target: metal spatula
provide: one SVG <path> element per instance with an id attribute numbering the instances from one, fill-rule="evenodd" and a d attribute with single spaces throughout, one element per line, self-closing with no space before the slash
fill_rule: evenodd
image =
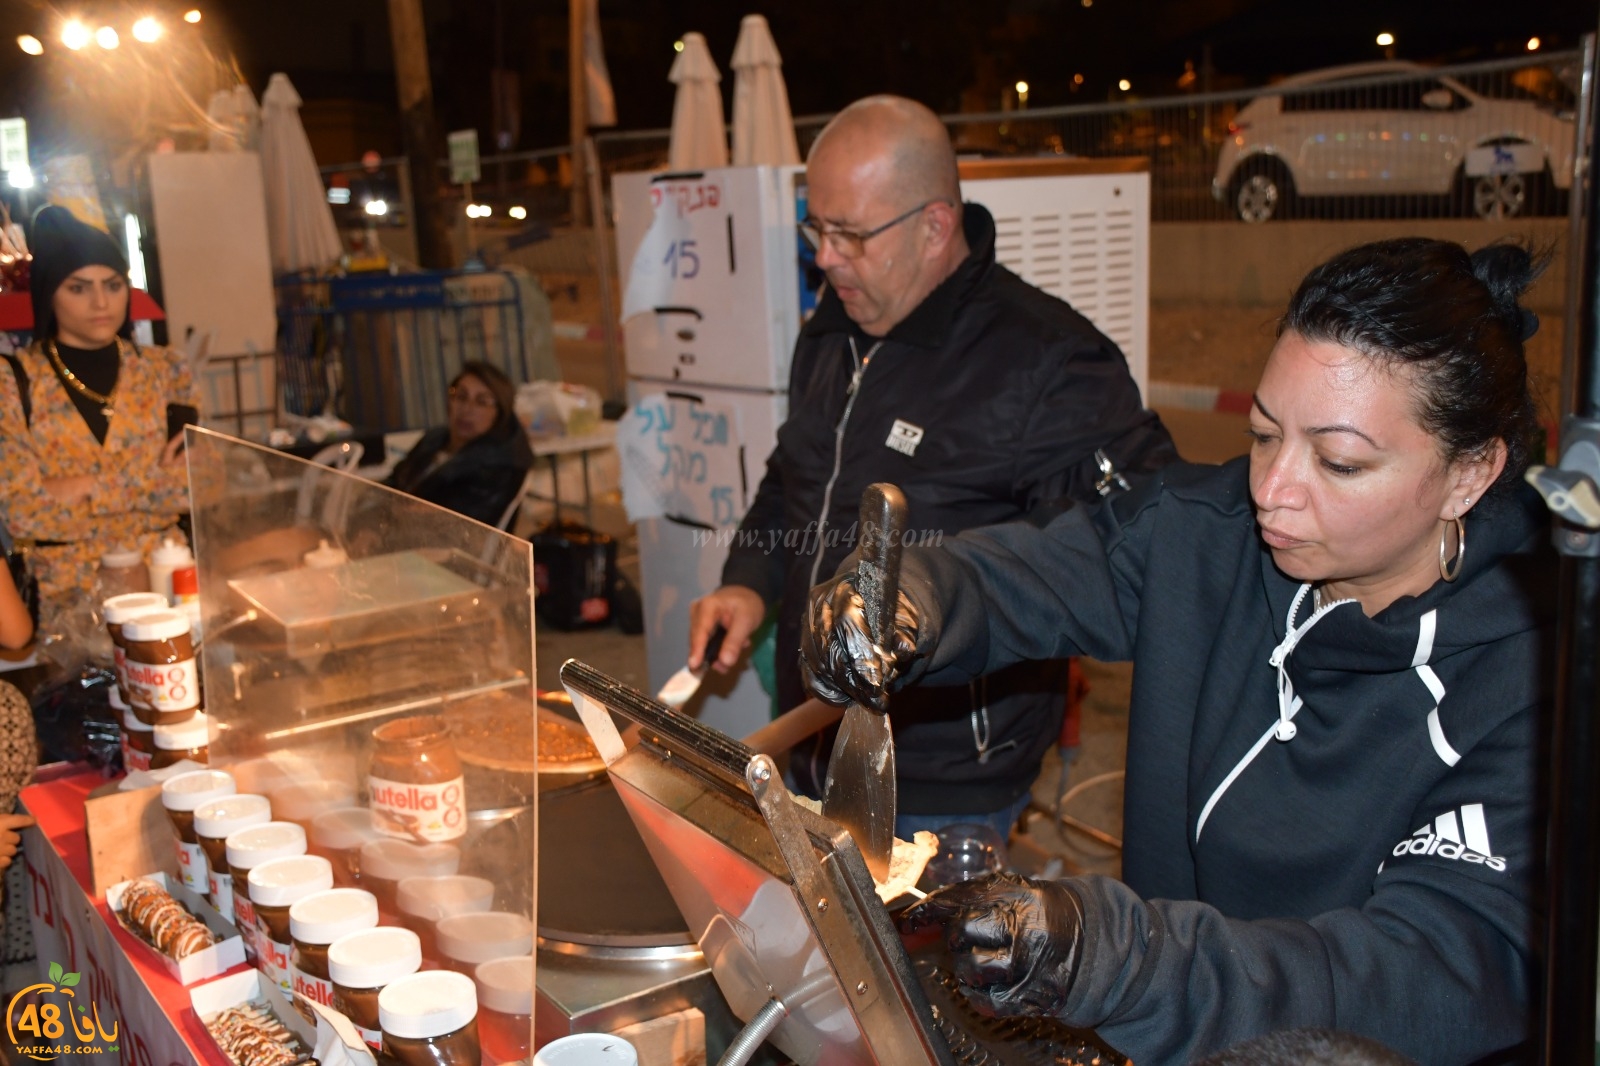
<path id="1" fill-rule="evenodd" d="M 893 844 L 897 801 L 895 756 L 888 716 L 853 704 L 847 708 L 831 755 L 823 800 L 823 814 L 850 832 L 875 879 L 886 881 Z M 892 484 L 874 483 L 864 491 L 861 504 L 857 587 L 864 601 L 871 639 L 880 649 L 893 639 L 901 549 L 907 510 L 903 494 Z"/>

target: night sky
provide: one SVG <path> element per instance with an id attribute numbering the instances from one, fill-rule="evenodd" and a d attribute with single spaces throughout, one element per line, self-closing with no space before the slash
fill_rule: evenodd
<path id="1" fill-rule="evenodd" d="M 1382 58 L 1374 37 L 1382 30 L 1397 36 L 1396 56 L 1435 63 L 1523 55 L 1528 37 L 1539 36 L 1546 50 L 1576 47 L 1580 34 L 1595 28 L 1600 8 L 1570 0 L 1525 4 L 1399 0 L 1344 0 L 1336 5 L 1288 0 L 1024 0 L 810 0 L 805 4 L 749 0 L 600 0 L 603 30 L 622 129 L 662 127 L 670 124 L 672 41 L 686 30 L 703 32 L 720 67 L 731 114 L 732 73 L 726 67 L 743 13 L 765 13 L 783 56 L 790 98 L 796 115 L 824 113 L 874 91 L 908 94 L 941 111 L 999 109 L 1004 89 L 1020 79 L 1030 83 L 1030 107 L 1096 102 L 1120 97 L 1114 83 L 1127 77 L 1139 96 L 1173 95 L 1187 63 L 1202 69 L 1209 53 L 1213 87 L 1257 86 L 1285 74 L 1337 63 Z M 385 0 L 193 0 L 207 15 L 200 29 L 212 54 L 233 57 L 258 95 L 271 71 L 285 70 L 308 101 L 353 100 L 367 105 L 371 146 L 387 152 L 399 146 L 391 129 L 395 98 Z M 513 147 L 527 150 L 566 142 L 566 0 L 425 0 L 440 129 L 478 126 L 487 153 L 496 130 L 489 73 L 497 65 L 518 77 L 520 121 Z M 0 116 L 27 115 L 36 148 L 62 147 L 83 136 L 69 109 L 89 101 L 104 110 L 126 102 L 92 64 L 92 49 L 66 55 L 55 39 L 64 14 L 124 24 L 149 11 L 172 22 L 191 4 L 174 0 L 52 0 L 3 0 L 0 4 Z M 44 57 L 25 56 L 13 43 L 19 33 L 33 33 L 47 43 Z M 174 65 L 187 62 L 174 44 Z"/>

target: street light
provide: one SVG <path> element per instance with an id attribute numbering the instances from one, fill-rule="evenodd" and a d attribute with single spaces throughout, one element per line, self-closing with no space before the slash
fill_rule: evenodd
<path id="1" fill-rule="evenodd" d="M 684 50 L 684 42 L 680 39 L 674 41 L 673 48 L 675 52 L 680 53 Z"/>
<path id="2" fill-rule="evenodd" d="M 162 33 L 162 28 L 160 24 L 155 18 L 147 16 L 135 21 L 131 30 L 132 36 L 137 40 L 143 43 L 152 43 L 159 39 Z"/>
<path id="3" fill-rule="evenodd" d="M 525 207 L 519 205 L 508 208 L 508 214 L 512 219 L 519 220 L 524 220 L 527 216 L 527 211 Z"/>
<path id="4" fill-rule="evenodd" d="M 70 19 L 63 27 L 61 34 L 61 41 L 68 49 L 76 51 L 86 46 L 92 39 L 93 35 L 87 26 L 77 19 Z"/>
<path id="5" fill-rule="evenodd" d="M 1376 44 L 1381 47 L 1391 47 L 1395 42 L 1394 35 L 1388 32 L 1380 32 L 1376 38 Z"/>
<path id="6" fill-rule="evenodd" d="M 193 24 L 198 24 L 202 18 L 201 12 L 197 9 L 191 9 L 183 14 L 183 19 L 186 23 Z"/>
<path id="7" fill-rule="evenodd" d="M 42 43 L 38 38 L 28 34 L 18 35 L 17 42 L 19 48 L 27 54 L 37 56 L 43 54 L 44 48 Z"/>
<path id="8" fill-rule="evenodd" d="M 364 206 L 364 211 L 368 216 L 379 217 L 386 215 L 388 211 L 388 206 L 385 200 L 379 199 L 375 199 L 367 202 Z"/>
<path id="9" fill-rule="evenodd" d="M 102 49 L 111 50 L 118 47 L 120 39 L 116 31 L 112 27 L 104 26 L 95 31 L 94 40 Z"/>
<path id="10" fill-rule="evenodd" d="M 1542 44 L 1540 38 L 1535 36 L 1529 39 L 1526 46 L 1527 50 L 1531 52 L 1539 50 Z"/>
<path id="11" fill-rule="evenodd" d="M 1118 83 L 1119 90 L 1126 92 L 1131 90 L 1131 82 L 1127 79 L 1121 79 Z"/>

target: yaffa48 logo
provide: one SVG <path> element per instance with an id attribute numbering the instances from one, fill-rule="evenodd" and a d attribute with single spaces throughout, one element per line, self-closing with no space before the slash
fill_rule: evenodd
<path id="1" fill-rule="evenodd" d="M 97 1003 L 79 1003 L 75 989 L 82 975 L 65 971 L 58 962 L 49 965 L 49 980 L 25 987 L 12 997 L 6 1012 L 7 1038 L 20 1054 L 39 1061 L 51 1061 L 62 1055 L 100 1051 L 117 1052 L 118 1023 L 112 1018 L 108 1032 L 100 1017 Z"/>

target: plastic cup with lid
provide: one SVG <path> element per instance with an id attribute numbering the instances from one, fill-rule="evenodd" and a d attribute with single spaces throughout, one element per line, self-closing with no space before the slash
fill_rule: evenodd
<path id="1" fill-rule="evenodd" d="M 636 1051 L 628 1041 L 611 1034 L 584 1033 L 562 1037 L 544 1046 L 534 1056 L 531 1066 L 637 1066 L 639 1060 Z"/>

